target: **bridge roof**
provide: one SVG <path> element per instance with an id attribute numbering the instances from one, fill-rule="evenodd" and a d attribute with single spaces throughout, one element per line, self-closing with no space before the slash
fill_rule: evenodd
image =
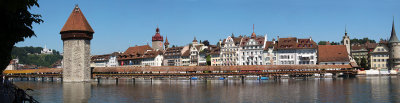
<path id="1" fill-rule="evenodd" d="M 228 71 L 249 70 L 289 70 L 310 69 L 318 69 L 339 68 L 352 68 L 351 65 L 254 65 L 250 66 L 170 66 L 148 67 L 134 67 L 130 66 L 114 67 L 95 67 L 93 71 L 94 72 L 160 72 L 175 72 L 196 71 Z M 4 74 L 15 73 L 60 73 L 62 72 L 62 68 L 48 68 L 44 69 L 35 69 L 13 70 L 6 70 L 3 72 Z"/>
<path id="2" fill-rule="evenodd" d="M 249 70 L 288 70 L 309 69 L 318 69 L 339 68 L 352 68 L 351 65 L 254 65 L 250 66 L 171 66 L 151 67 L 133 67 L 129 66 L 117 67 L 95 67 L 93 71 L 94 72 L 160 72 L 175 72 L 196 71 L 228 71 Z"/>

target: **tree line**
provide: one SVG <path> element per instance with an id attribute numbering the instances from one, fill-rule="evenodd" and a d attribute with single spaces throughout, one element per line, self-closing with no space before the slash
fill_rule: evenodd
<path id="1" fill-rule="evenodd" d="M 356 38 L 350 39 L 350 43 L 353 44 L 364 44 L 369 41 L 371 43 L 376 43 L 376 41 L 368 38 L 366 36 L 365 38 L 359 39 Z M 343 42 L 343 40 L 339 42 L 330 41 L 330 44 L 333 45 L 341 45 Z M 328 41 L 320 41 L 319 40 L 318 45 L 326 45 Z"/>

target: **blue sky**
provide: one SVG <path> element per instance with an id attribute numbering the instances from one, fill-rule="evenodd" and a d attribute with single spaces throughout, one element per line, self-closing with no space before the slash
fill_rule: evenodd
<path id="1" fill-rule="evenodd" d="M 290 37 L 307 38 L 311 37 L 316 41 L 340 41 L 344 33 L 345 24 L 347 27 L 348 33 L 351 38 L 359 38 L 368 37 L 377 40 L 381 38 L 389 38 L 391 29 L 391 24 L 394 16 L 396 28 L 399 32 L 400 20 L 400 0 L 114 0 L 112 1 L 106 0 L 39 0 L 40 8 L 33 8 L 30 12 L 41 14 L 44 22 L 38 25 L 34 25 L 34 30 L 38 37 L 27 38 L 24 42 L 17 43 L 17 46 L 42 46 L 47 45 L 48 48 L 55 49 L 62 52 L 63 44 L 59 32 L 72 11 L 75 4 L 78 4 L 94 31 L 94 38 L 91 42 L 91 54 L 101 54 L 110 53 L 116 51 L 125 51 L 129 46 L 151 44 L 151 38 L 155 33 L 155 29 L 159 24 L 161 35 L 168 36 L 169 42 L 173 45 L 185 45 L 191 42 L 194 36 L 199 40 L 209 40 L 213 45 L 220 39 L 225 38 L 233 33 L 236 35 L 250 35 L 252 32 L 252 25 L 255 24 L 255 33 L 258 35 L 268 35 L 268 41 L 278 36 L 283 37 Z"/>

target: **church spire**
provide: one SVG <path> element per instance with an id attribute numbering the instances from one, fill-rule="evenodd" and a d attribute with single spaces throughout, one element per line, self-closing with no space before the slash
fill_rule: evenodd
<path id="1" fill-rule="evenodd" d="M 347 25 L 345 25 L 345 36 L 347 36 Z"/>
<path id="2" fill-rule="evenodd" d="M 389 43 L 396 43 L 400 42 L 398 38 L 397 37 L 395 30 L 394 23 L 394 19 L 393 17 L 392 28 L 391 34 L 390 38 Z"/>
<path id="3" fill-rule="evenodd" d="M 255 32 L 254 31 L 254 23 L 253 26 L 253 33 L 251 34 L 251 38 L 255 38 L 256 36 Z"/>

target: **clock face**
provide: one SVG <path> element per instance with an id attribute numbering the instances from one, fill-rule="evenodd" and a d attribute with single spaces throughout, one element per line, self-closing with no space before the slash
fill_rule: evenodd
<path id="1" fill-rule="evenodd" d="M 159 46 L 162 47 L 162 43 L 160 41 Z"/>

